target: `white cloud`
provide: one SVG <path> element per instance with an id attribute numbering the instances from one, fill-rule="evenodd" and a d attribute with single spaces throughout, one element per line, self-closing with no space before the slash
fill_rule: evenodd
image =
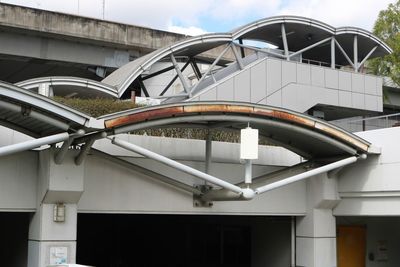
<path id="1" fill-rule="evenodd" d="M 334 0 L 336 1 L 328 0 L 293 0 L 279 10 L 279 14 L 287 14 L 304 16 L 320 20 L 335 27 L 344 26 L 354 26 L 363 28 L 371 31 L 374 23 L 378 15 L 380 10 L 386 9 L 390 2 L 391 4 L 395 0 Z"/>
<path id="2" fill-rule="evenodd" d="M 208 32 L 198 27 L 191 26 L 189 27 L 184 27 L 171 25 L 171 26 L 168 27 L 168 31 L 182 34 L 191 36 L 195 36 L 205 34 Z"/>
<path id="3" fill-rule="evenodd" d="M 187 33 L 198 34 L 202 32 L 203 26 L 210 18 L 214 21 L 228 27 L 226 31 L 251 21 L 255 19 L 282 14 L 300 15 L 320 20 L 336 27 L 345 25 L 356 26 L 371 30 L 380 10 L 385 9 L 387 5 L 396 0 L 171 0 L 167 1 L 163 0 L 73 0 L 63 1 L 55 0 L 0 0 L 2 2 L 13 3 L 33 7 L 70 13 L 77 13 L 85 16 L 89 16 L 131 24 L 139 25 L 166 30 L 172 30 Z M 103 3 L 106 8 L 103 12 Z"/>

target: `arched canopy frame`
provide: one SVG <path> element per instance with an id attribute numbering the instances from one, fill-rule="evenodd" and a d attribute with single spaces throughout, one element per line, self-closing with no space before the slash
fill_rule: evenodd
<path id="1" fill-rule="evenodd" d="M 230 45 L 234 48 L 228 58 L 242 69 L 245 65 L 242 57 L 246 57 L 244 48 L 259 52 L 263 52 L 265 56 L 272 56 L 289 60 L 295 59 L 303 61 L 303 58 L 312 61 L 326 62 L 333 68 L 344 65 L 350 65 L 357 73 L 367 59 L 388 54 L 393 52 L 385 43 L 368 31 L 354 27 L 341 27 L 337 28 L 316 20 L 295 16 L 278 16 L 259 20 L 239 28 L 228 33 L 210 34 L 189 38 L 153 52 L 127 64 L 106 77 L 102 82 L 116 88 L 120 97 L 134 81 L 146 76 L 145 72 L 151 69 L 151 66 L 162 60 L 170 59 L 175 66 L 174 57 L 180 57 L 193 58 L 209 50 Z M 268 49 L 259 49 L 241 44 L 242 39 L 259 40 L 277 45 L 283 52 L 275 51 Z M 174 96 L 188 99 L 201 82 L 207 83 L 205 78 L 198 77 L 199 83 L 192 86 L 185 86 L 185 78 L 180 75 L 180 70 L 175 67 L 178 76 L 184 86 L 183 92 Z M 240 48 L 241 56 L 240 57 L 235 47 Z M 220 61 L 222 52 L 217 55 Z M 252 60 L 261 60 L 259 56 Z M 207 76 L 208 80 L 216 78 Z M 197 77 L 199 71 L 194 70 Z"/>

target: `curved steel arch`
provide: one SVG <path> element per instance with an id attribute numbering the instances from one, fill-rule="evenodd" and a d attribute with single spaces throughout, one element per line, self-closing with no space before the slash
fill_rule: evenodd
<path id="1" fill-rule="evenodd" d="M 380 46 L 388 53 L 392 53 L 392 49 L 376 36 L 372 33 L 366 30 L 356 27 L 351 27 L 349 26 L 336 28 L 330 25 L 320 21 L 314 19 L 298 16 L 275 16 L 272 17 L 261 19 L 251 23 L 245 25 L 236 29 L 231 32 L 233 39 L 240 39 L 248 33 L 265 28 L 271 25 L 286 23 L 301 24 L 305 25 L 322 30 L 331 35 L 337 36 L 346 34 L 353 35 L 360 35 L 370 39 L 374 43 Z M 260 37 L 261 41 L 263 38 L 261 35 Z"/>
<path id="2" fill-rule="evenodd" d="M 208 126 L 215 127 L 215 123 L 222 123 L 223 127 L 231 126 L 236 129 L 238 122 L 242 128 L 250 123 L 268 137 L 285 147 L 295 152 L 301 151 L 303 156 L 312 157 L 330 157 L 368 153 L 371 144 L 356 136 L 326 122 L 309 116 L 284 109 L 269 106 L 232 102 L 186 102 L 181 103 L 142 108 L 104 116 L 100 117 L 105 121 L 106 130 L 113 134 L 119 134 L 141 129 L 180 125 L 186 127 L 201 124 Z"/>
<path id="3" fill-rule="evenodd" d="M 26 89 L 30 90 L 38 88 L 42 84 L 48 84 L 54 86 L 70 86 L 84 90 L 89 89 L 94 90 L 99 93 L 105 96 L 109 97 L 118 98 L 118 94 L 116 89 L 110 85 L 99 82 L 93 80 L 76 77 L 62 76 L 53 76 L 49 77 L 43 77 L 31 79 L 15 83 L 16 86 Z M 86 91 L 81 93 L 87 93 Z"/>
<path id="4" fill-rule="evenodd" d="M 48 98 L 10 84 L 2 82 L 0 82 L 0 124 L 34 137 L 39 137 L 70 130 L 74 131 L 80 129 L 102 129 L 104 126 L 101 120 L 97 120 L 87 115 L 76 110 L 56 102 Z"/>
<path id="5" fill-rule="evenodd" d="M 183 51 L 182 56 L 187 56 L 196 55 L 208 50 L 215 48 L 223 44 L 233 41 L 230 33 L 225 34 L 207 34 L 186 39 L 169 46 L 159 49 L 151 53 L 129 63 L 128 63 L 115 71 L 102 80 L 101 82 L 118 88 L 118 95 L 121 96 L 131 83 L 146 70 L 147 70 L 155 63 L 173 54 L 180 57 L 180 52 Z"/>
<path id="6" fill-rule="evenodd" d="M 268 36 L 263 30 L 267 30 L 269 27 L 284 24 L 296 24 L 310 26 L 306 29 L 315 29 L 326 35 L 326 37 L 340 37 L 345 36 L 347 39 L 355 35 L 365 37 L 367 42 L 363 42 L 364 49 L 363 56 L 373 57 L 387 54 L 393 52 L 385 43 L 368 31 L 354 27 L 342 27 L 336 28 L 320 21 L 308 18 L 296 16 L 277 16 L 259 20 L 251 23 L 227 33 L 209 34 L 194 37 L 180 41 L 170 46 L 162 48 L 129 63 L 118 69 L 102 80 L 102 83 L 107 84 L 117 89 L 119 97 L 122 95 L 132 82 L 136 80 L 143 72 L 150 69 L 153 64 L 171 55 L 190 57 L 195 56 L 203 52 L 224 44 L 228 44 L 239 39 L 247 39 L 246 36 L 251 37 L 250 39 L 262 40 L 267 42 L 271 41 Z"/>

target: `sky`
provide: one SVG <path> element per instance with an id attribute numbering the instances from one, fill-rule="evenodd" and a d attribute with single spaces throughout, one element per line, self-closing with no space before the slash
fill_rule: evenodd
<path id="1" fill-rule="evenodd" d="M 380 11 L 396 0 L 0 0 L 1 2 L 78 15 L 102 19 L 181 33 L 189 35 L 197 35 L 209 32 L 226 32 L 243 25 L 262 18 L 279 15 L 298 15 L 320 20 L 335 27 L 346 26 L 355 26 L 371 31 Z"/>

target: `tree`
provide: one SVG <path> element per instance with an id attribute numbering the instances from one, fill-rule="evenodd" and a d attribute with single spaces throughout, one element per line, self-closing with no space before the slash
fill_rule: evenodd
<path id="1" fill-rule="evenodd" d="M 387 9 L 380 11 L 379 15 L 374 25 L 373 33 L 393 49 L 393 53 L 384 57 L 378 58 L 373 59 L 368 62 L 368 66 L 374 74 L 390 77 L 396 84 L 400 86 L 400 0 L 396 1 L 398 2 L 389 5 Z"/>

